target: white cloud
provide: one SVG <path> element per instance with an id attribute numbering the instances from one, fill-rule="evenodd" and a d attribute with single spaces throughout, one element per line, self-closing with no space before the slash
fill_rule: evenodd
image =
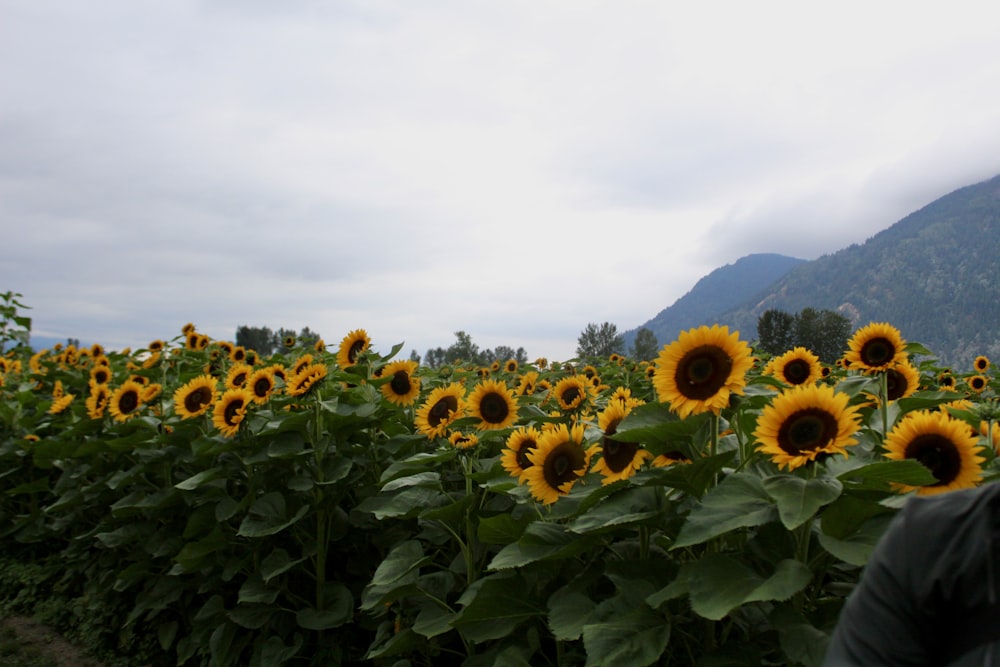
<path id="1" fill-rule="evenodd" d="M 0 47 L 0 288 L 24 292 L 40 333 L 132 346 L 172 335 L 189 320 L 214 337 L 231 337 L 239 324 L 314 328 L 330 341 L 365 326 L 384 350 L 406 339 L 406 350 L 450 345 L 456 330 L 466 330 L 481 347 L 524 346 L 530 355 L 568 358 L 587 322 L 614 321 L 623 329 L 636 327 L 684 294 L 701 276 L 750 252 L 779 252 L 809 259 L 863 240 L 947 191 L 1000 173 L 995 123 L 1000 107 L 1000 47 L 992 33 L 1000 11 L 974 0 L 943 6 L 848 2 L 824 7 L 796 2 L 681 4 L 634 0 L 612 5 L 596 2 L 208 2 L 188 1 L 79 3 L 3 0 L 5 24 Z"/>

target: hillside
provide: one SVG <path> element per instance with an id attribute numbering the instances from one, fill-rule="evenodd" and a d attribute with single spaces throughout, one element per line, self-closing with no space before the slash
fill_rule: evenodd
<path id="1" fill-rule="evenodd" d="M 631 345 L 639 328 L 644 327 L 651 330 L 661 344 L 671 341 L 683 330 L 707 323 L 713 323 L 719 314 L 737 308 L 762 292 L 790 270 L 807 261 L 778 254 L 752 254 L 717 269 L 700 279 L 690 291 L 641 326 L 625 332 L 626 347 Z"/>
<path id="2" fill-rule="evenodd" d="M 843 313 L 858 327 L 872 321 L 886 321 L 899 328 L 905 339 L 922 343 L 946 364 L 967 365 L 978 354 L 1000 359 L 1000 223 L 1000 176 L 954 191 L 911 214 L 864 242 L 797 266 L 776 281 L 760 297 L 719 313 L 717 321 L 739 328 L 747 339 L 755 338 L 756 320 L 767 309 L 774 308 L 794 313 L 806 307 L 827 308 Z"/>

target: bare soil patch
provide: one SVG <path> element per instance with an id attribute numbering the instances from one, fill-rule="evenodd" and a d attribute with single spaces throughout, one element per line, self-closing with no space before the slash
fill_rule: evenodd
<path id="1" fill-rule="evenodd" d="M 15 633 L 22 645 L 35 651 L 54 661 L 58 667 L 104 667 L 100 661 L 85 654 L 82 649 L 65 639 L 57 632 L 51 628 L 29 617 L 12 616 L 0 619 L 0 626 Z"/>

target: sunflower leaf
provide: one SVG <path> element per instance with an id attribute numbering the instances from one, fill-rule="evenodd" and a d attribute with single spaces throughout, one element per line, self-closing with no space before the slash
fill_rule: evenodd
<path id="1" fill-rule="evenodd" d="M 720 620 L 737 607 L 747 602 L 786 600 L 804 588 L 812 578 L 812 571 L 799 561 L 788 559 L 779 562 L 773 574 L 766 579 L 740 561 L 727 555 L 713 554 L 701 559 L 693 565 L 689 582 L 689 593 L 693 610 L 699 615 L 710 620 Z"/>
<path id="2" fill-rule="evenodd" d="M 530 589 L 520 577 L 511 573 L 493 574 L 477 582 L 475 588 L 470 587 L 458 602 L 466 605 L 452 621 L 452 626 L 457 628 L 466 639 L 479 642 L 505 637 L 515 630 L 518 625 L 531 618 L 544 616 L 546 612 L 544 605 L 529 593 Z M 470 590 L 474 595 L 469 596 Z"/>
<path id="3" fill-rule="evenodd" d="M 661 516 L 658 504 L 661 494 L 648 487 L 633 487 L 623 489 L 607 498 L 581 515 L 568 525 L 571 530 L 578 533 L 587 533 L 634 523 L 638 523 Z"/>
<path id="4" fill-rule="evenodd" d="M 593 541 L 588 535 L 582 537 L 560 524 L 535 522 L 528 525 L 524 533 L 517 542 L 509 544 L 498 552 L 489 564 L 488 570 L 500 570 L 522 566 L 536 561 L 571 557 L 589 548 Z"/>
<path id="5" fill-rule="evenodd" d="M 915 459 L 889 460 L 876 462 L 850 470 L 839 475 L 838 479 L 842 481 L 850 481 L 852 489 L 882 490 L 888 488 L 891 483 L 919 486 L 936 483 L 936 479 L 928 468 Z"/>
<path id="6" fill-rule="evenodd" d="M 818 533 L 819 543 L 826 551 L 843 561 L 856 566 L 862 566 L 866 564 L 868 559 L 892 518 L 888 513 L 874 516 L 862 523 L 856 531 L 843 538 L 837 538 L 823 532 Z"/>
<path id="7" fill-rule="evenodd" d="M 757 526 L 775 520 L 778 516 L 778 509 L 758 478 L 749 474 L 735 473 L 725 478 L 721 483 L 706 494 L 698 505 L 691 511 L 671 549 L 699 544 L 738 528 Z"/>
<path id="8" fill-rule="evenodd" d="M 620 594 L 601 603 L 592 613 L 593 621 L 583 626 L 582 634 L 587 656 L 586 666 L 613 665 L 627 665 L 640 667 L 653 664 L 660 658 L 670 639 L 670 623 L 633 596 Z"/>
<path id="9" fill-rule="evenodd" d="M 791 475 L 776 475 L 764 479 L 762 483 L 766 491 L 777 504 L 780 520 L 787 530 L 793 530 L 813 517 L 820 508 L 831 503 L 840 496 L 844 485 L 836 479 L 820 478 L 807 480 Z"/>

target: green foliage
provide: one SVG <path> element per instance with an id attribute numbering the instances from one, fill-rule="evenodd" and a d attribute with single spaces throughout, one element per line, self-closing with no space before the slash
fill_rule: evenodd
<path id="1" fill-rule="evenodd" d="M 481 350 L 477 344 L 473 342 L 471 335 L 464 331 L 455 332 L 456 342 L 447 348 L 440 347 L 428 349 L 422 360 L 423 364 L 432 368 L 437 368 L 447 365 L 464 365 L 484 367 L 489 366 L 495 362 L 503 363 L 512 359 L 521 364 L 527 363 L 528 359 L 526 351 L 523 347 L 513 348 L 504 345 L 498 346 L 492 350 Z M 411 360 L 422 361 L 415 351 L 410 356 Z"/>
<path id="2" fill-rule="evenodd" d="M 578 344 L 576 350 L 577 358 L 606 358 L 613 354 L 622 354 L 625 350 L 624 336 L 619 333 L 615 324 L 608 322 L 604 322 L 599 325 L 595 323 L 588 323 L 578 338 Z"/>
<path id="3" fill-rule="evenodd" d="M 479 418 L 461 410 L 447 433 L 433 437 L 419 424 L 431 392 L 458 382 L 470 396 L 481 384 L 475 367 L 418 368 L 419 395 L 413 404 L 399 405 L 382 393 L 397 379 L 380 375 L 402 346 L 383 355 L 372 348 L 344 369 L 331 351 L 308 350 L 327 374 L 305 391 L 292 371 L 304 350 L 283 347 L 258 363 L 287 369 L 278 391 L 246 409 L 235 435 L 226 437 L 211 413 L 185 418 L 174 403 L 175 392 L 210 367 L 222 381 L 230 364 L 219 341 L 204 349 L 170 348 L 162 355 L 108 353 L 113 388 L 134 375 L 160 387 L 127 419 L 92 414 L 85 402 L 95 359 L 65 350 L 32 356 L 21 348 L 6 355 L 0 391 L 0 598 L 7 609 L 39 614 L 104 655 L 118 654 L 130 664 L 242 665 L 560 665 L 564 667 L 674 664 L 817 665 L 843 600 L 901 501 L 899 485 L 923 486 L 937 481 L 919 461 L 886 459 L 882 448 L 888 428 L 914 410 L 937 409 L 958 395 L 924 390 L 898 401 L 879 400 L 879 379 L 837 367 L 828 379 L 859 413 L 859 432 L 847 455 L 826 457 L 786 470 L 759 451 L 754 429 L 783 387 L 750 371 L 744 388 L 723 409 L 683 417 L 659 399 L 647 366 L 634 359 L 594 358 L 596 382 L 583 411 L 562 411 L 549 388 L 577 370 L 570 365 L 495 371 L 512 388 L 531 373 L 536 387 L 516 394 L 517 422 L 504 428 L 476 430 Z M 572 488 L 560 488 L 551 504 L 540 503 L 533 484 L 509 473 L 511 436 L 523 426 L 543 431 L 578 423 L 592 464 L 605 463 L 624 445 L 636 446 L 644 458 L 616 481 L 592 465 Z M 991 370 L 988 389 L 955 417 L 977 429 L 1000 385 Z M 991 445 L 983 449 L 987 479 L 1000 474 Z M 56 381 L 75 400 L 54 411 Z M 475 445 L 459 449 L 447 435 L 476 436 Z M 464 354 L 481 353 L 466 334 L 457 341 Z M 629 410 L 612 428 L 605 420 L 622 404 Z M 937 373 L 929 361 L 920 368 L 926 383 Z M 659 465 L 667 454 L 687 461 Z"/>
<path id="4" fill-rule="evenodd" d="M 29 308 L 18 300 L 24 295 L 10 291 L 0 293 L 0 352 L 6 351 L 10 346 L 27 346 L 30 340 L 31 318 L 24 315 L 19 312 Z"/>
<path id="5" fill-rule="evenodd" d="M 833 363 L 843 355 L 852 331 L 849 319 L 838 313 L 824 309 L 805 308 L 794 315 L 775 309 L 769 309 L 760 316 L 757 323 L 758 348 L 773 355 L 779 355 L 796 347 L 802 347 L 811 351 L 827 363 Z"/>
<path id="6" fill-rule="evenodd" d="M 645 327 L 641 327 L 636 333 L 630 352 L 630 356 L 640 361 L 650 361 L 655 359 L 660 349 L 660 344 L 655 334 L 649 329 Z"/>

